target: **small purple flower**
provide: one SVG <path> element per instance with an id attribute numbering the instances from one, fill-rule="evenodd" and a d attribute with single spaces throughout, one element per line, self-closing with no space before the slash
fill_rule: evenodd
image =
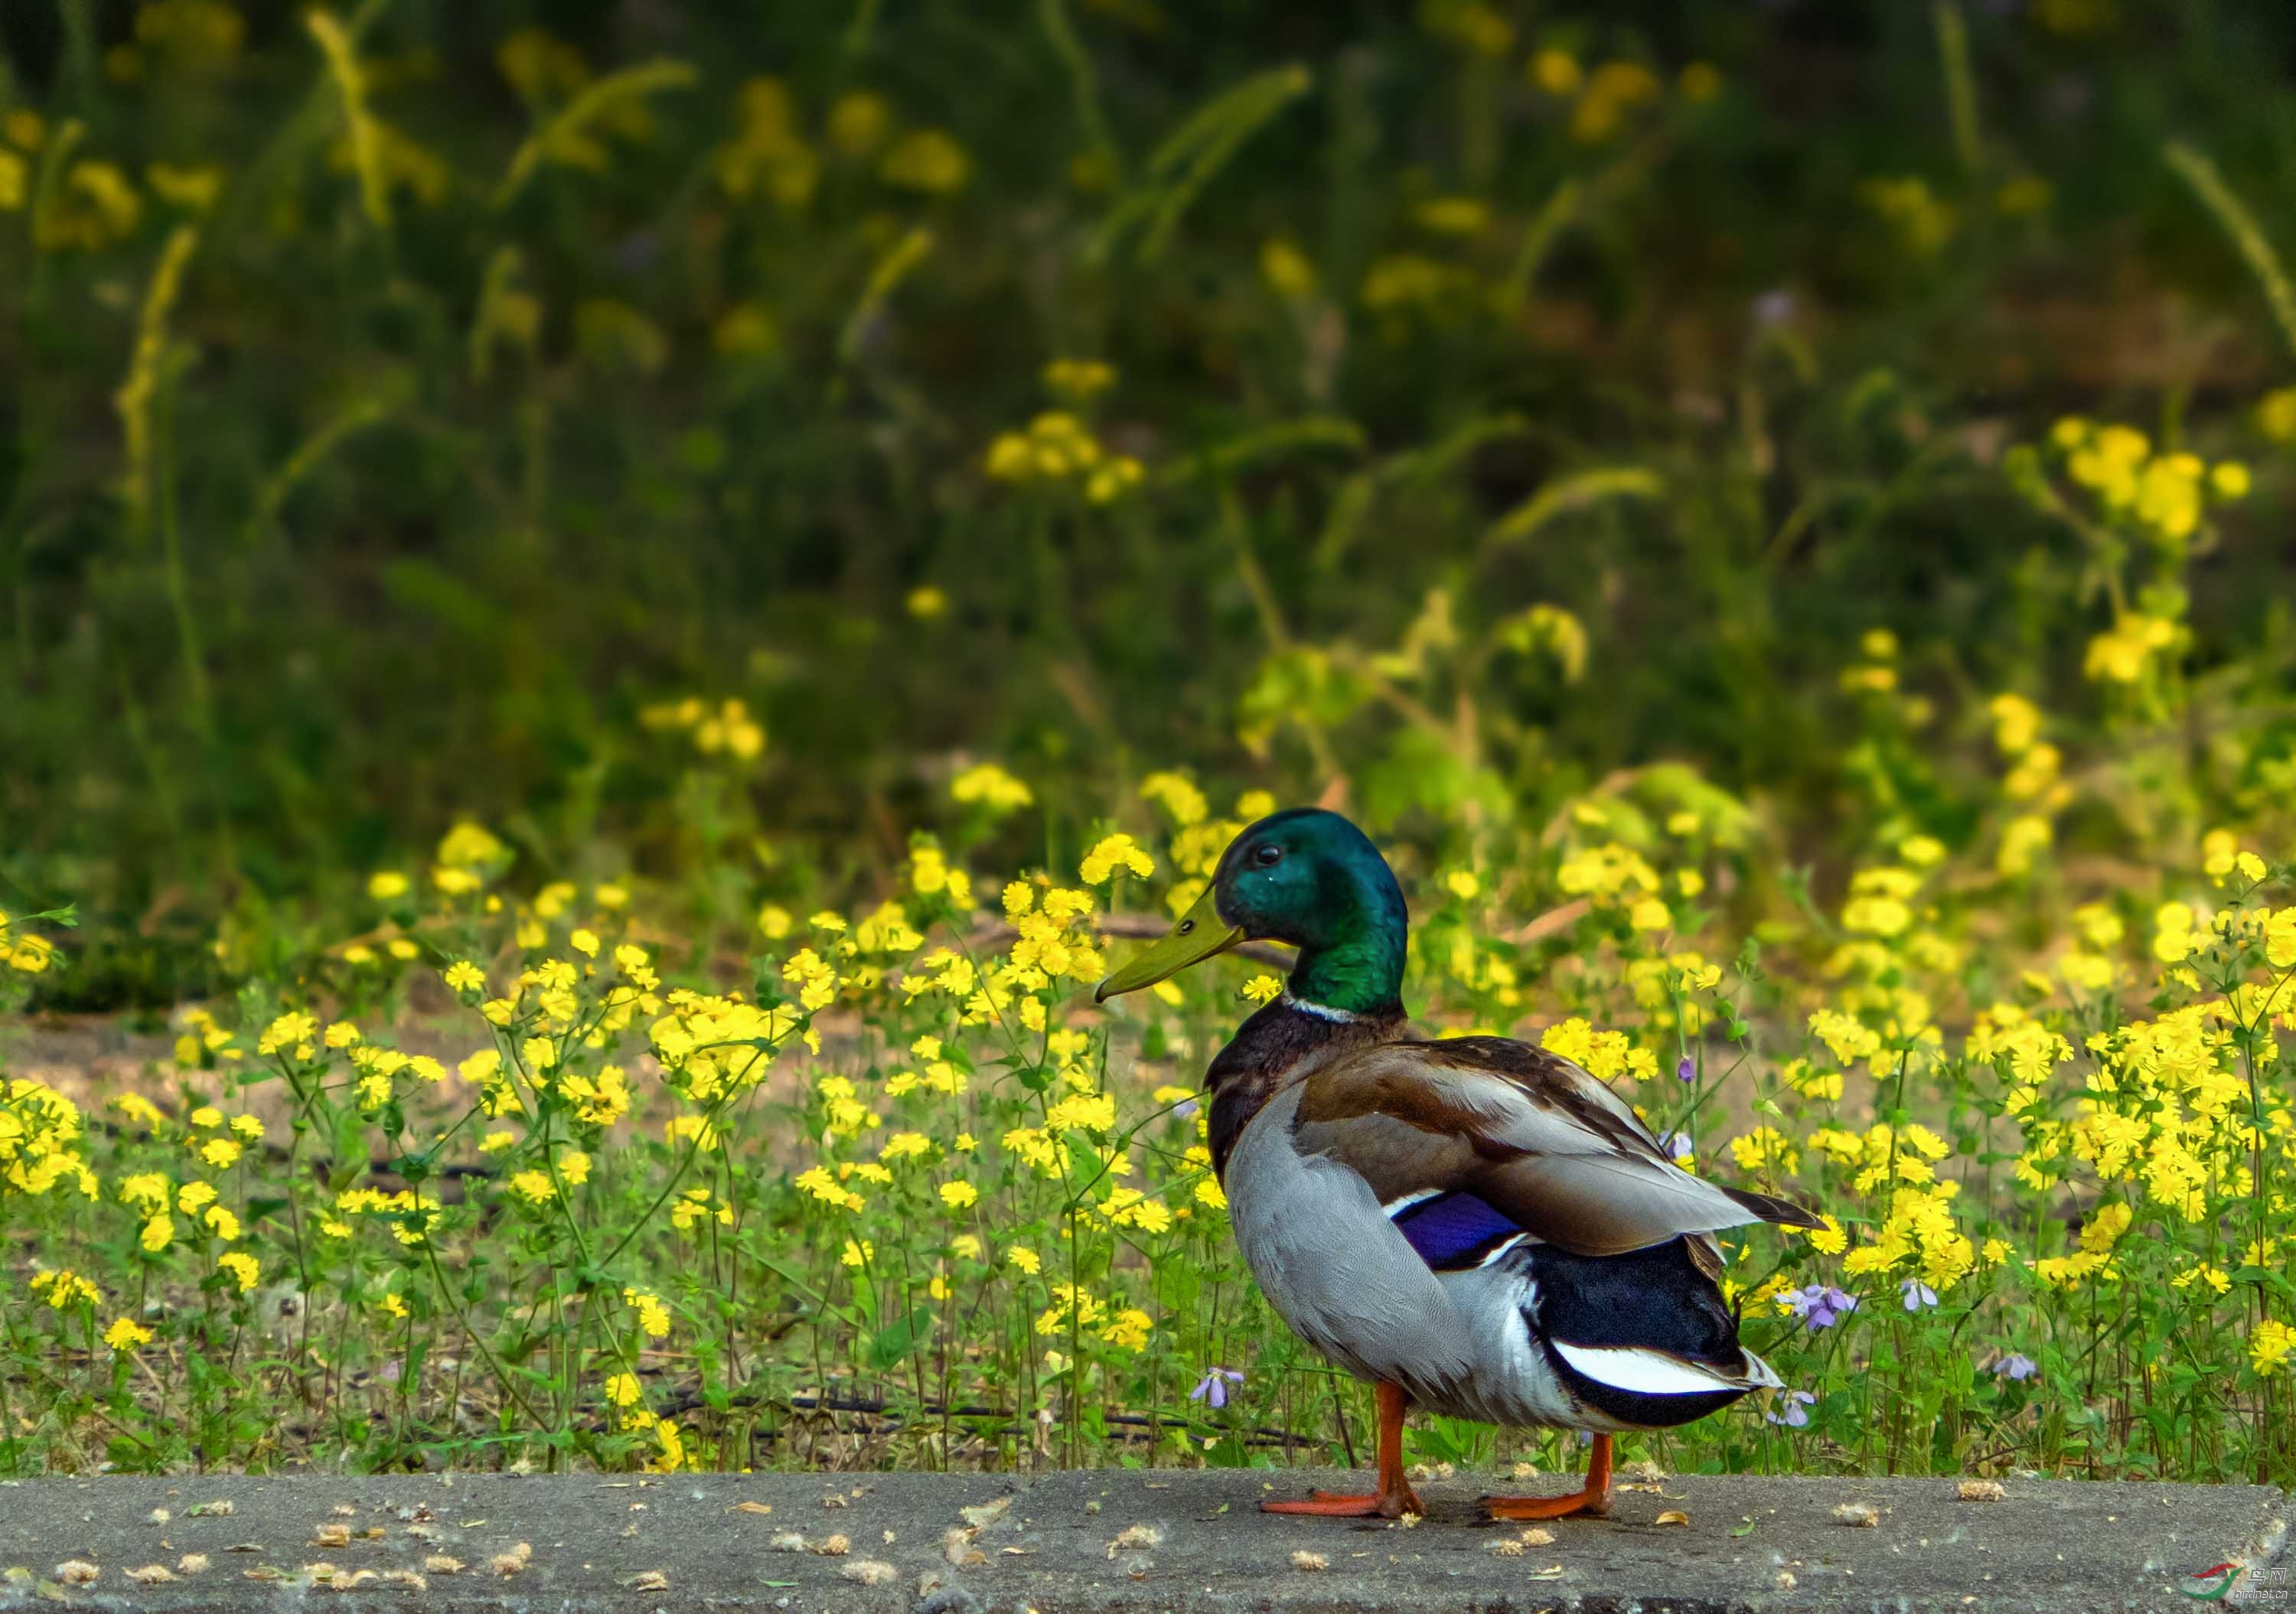
<path id="1" fill-rule="evenodd" d="M 1997 1375 L 2016 1381 L 2022 1381 L 2038 1374 L 2038 1365 L 2032 1359 L 2021 1353 L 2011 1353 L 1992 1364 L 1991 1371 Z"/>
<path id="2" fill-rule="evenodd" d="M 1904 1308 L 1910 1313 L 1917 1313 L 1925 1308 L 1934 1308 L 1939 1304 L 1939 1297 L 1934 1290 L 1916 1278 L 1908 1277 L 1902 1282 L 1901 1289 Z"/>
<path id="3" fill-rule="evenodd" d="M 1684 1056 L 1678 1061 L 1676 1070 L 1677 1078 L 1686 1085 L 1696 1080 L 1696 1069 L 1693 1060 L 1688 1056 Z"/>
<path id="4" fill-rule="evenodd" d="M 1784 1412 L 1769 1411 L 1765 1412 L 1766 1421 L 1774 1425 L 1792 1428 L 1805 1428 L 1809 1421 L 1808 1407 L 1816 1402 L 1815 1393 L 1800 1390 L 1790 1390 L 1783 1393 L 1777 1399 L 1784 1408 Z"/>
<path id="5" fill-rule="evenodd" d="M 1214 1366 L 1204 1374 L 1188 1397 L 1192 1401 L 1204 1400 L 1213 1411 L 1224 1408 L 1229 1400 L 1228 1383 L 1241 1383 L 1245 1376 L 1239 1371 Z"/>
<path id="6" fill-rule="evenodd" d="M 1857 1299 L 1832 1285 L 1814 1283 L 1802 1290 L 1789 1291 L 1780 1296 L 1812 1332 L 1832 1326 L 1858 1305 Z"/>
<path id="7" fill-rule="evenodd" d="M 1670 1159 L 1679 1162 L 1690 1157 L 1694 1151 L 1694 1145 L 1686 1135 L 1669 1130 L 1660 1137 L 1660 1145 Z"/>
<path id="8" fill-rule="evenodd" d="M 1182 1102 L 1175 1107 L 1173 1113 L 1178 1118 L 1191 1118 L 1199 1111 L 1200 1104 L 1198 1100 L 1191 1098 Z"/>

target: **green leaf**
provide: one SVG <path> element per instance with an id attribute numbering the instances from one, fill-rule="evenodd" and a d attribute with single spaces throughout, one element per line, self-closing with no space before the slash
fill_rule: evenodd
<path id="1" fill-rule="evenodd" d="M 906 1359 L 921 1340 L 929 1336 L 935 1320 L 931 1313 L 913 1311 L 873 1334 L 869 1344 L 869 1359 L 873 1367 L 881 1372 L 889 1371 Z"/>
<path id="2" fill-rule="evenodd" d="M 1654 472 L 1638 467 L 1626 466 L 1592 469 L 1551 480 L 1531 497 L 1491 525 L 1486 541 L 1493 545 L 1524 541 L 1561 516 L 1619 498 L 1653 500 L 1662 497 L 1663 485 Z"/>
<path id="3" fill-rule="evenodd" d="M 1312 76 L 1305 66 L 1294 63 L 1265 71 L 1214 97 L 1188 117 L 1148 160 L 1146 183 L 1114 204 L 1087 252 L 1092 260 L 1105 261 L 1124 237 L 1144 225 L 1137 256 L 1144 263 L 1158 258 L 1186 209 L 1247 140 L 1311 86 Z"/>

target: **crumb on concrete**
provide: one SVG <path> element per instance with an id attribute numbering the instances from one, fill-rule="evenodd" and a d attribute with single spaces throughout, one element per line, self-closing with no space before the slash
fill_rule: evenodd
<path id="1" fill-rule="evenodd" d="M 1135 1524 L 1126 1528 L 1108 1544 L 1107 1557 L 1113 1561 L 1119 1552 L 1152 1548 L 1161 1544 L 1165 1537 L 1161 1528 L 1145 1524 Z"/>

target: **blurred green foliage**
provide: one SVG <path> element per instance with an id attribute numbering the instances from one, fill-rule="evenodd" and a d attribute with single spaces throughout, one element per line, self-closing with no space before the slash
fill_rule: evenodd
<path id="1" fill-rule="evenodd" d="M 468 812 L 503 828 L 538 872 L 692 878 L 698 913 L 745 914 L 720 853 L 822 873 L 890 862 L 965 760 L 994 756 L 1037 789 L 1048 840 L 1068 848 L 1148 769 L 1175 762 L 1295 798 L 1343 783 L 1376 827 L 1524 825 L 1620 767 L 1677 759 L 1763 810 L 1798 856 L 1826 855 L 1845 790 L 1951 839 L 1956 809 L 1871 735 L 1836 676 L 1870 629 L 1895 631 L 1906 690 L 1966 712 L 2012 689 L 2094 726 L 2148 722 L 2084 681 L 2128 557 L 2005 472 L 2004 451 L 2077 412 L 2255 468 L 2255 490 L 2212 516 L 2144 611 L 2177 625 L 2201 699 L 2174 703 L 2203 812 L 2288 772 L 2290 353 L 2269 239 L 2296 168 L 2296 12 L 2199 0 L 1248 6 L 1186 0 L 857 0 L 840 4 L 366 0 L 337 13 L 219 0 L 10 0 L 0 37 L 0 894 L 20 908 L 75 899 L 111 925 L 45 988 L 55 1004 L 160 1001 L 215 985 L 218 916 L 273 934 Z M 664 702 L 741 700 L 765 734 L 756 766 L 698 786 Z M 2064 832 L 2109 853 L 2118 830 L 2101 819 Z"/>

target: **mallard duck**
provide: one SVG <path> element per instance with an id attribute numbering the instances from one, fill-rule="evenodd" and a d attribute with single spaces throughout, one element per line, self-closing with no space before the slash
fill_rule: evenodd
<path id="1" fill-rule="evenodd" d="M 1263 1503 L 1270 1512 L 1391 1518 L 1424 1511 L 1403 1473 L 1400 1437 L 1407 1407 L 1507 1426 L 1586 1430 L 1593 1436 L 1586 1485 L 1571 1495 L 1484 1498 L 1495 1519 L 1540 1520 L 1608 1509 L 1614 1433 L 1685 1424 L 1781 1381 L 1737 1340 L 1737 1319 L 1721 1295 L 1715 1231 L 1755 1222 L 1815 1228 L 1817 1218 L 1781 1199 L 1723 1187 L 1682 1170 L 1618 1094 L 1571 1061 L 1522 1042 L 1492 1036 L 1415 1040 L 1400 999 L 1409 917 L 1399 885 L 1383 856 L 1357 826 L 1329 810 L 1292 808 L 1253 823 L 1225 851 L 1210 888 L 1167 935 L 1098 985 L 1098 1001 L 1146 987 L 1250 939 L 1280 940 L 1300 949 L 1284 991 L 1250 1016 L 1208 1067 L 1208 1141 L 1241 1250 L 1269 1302 L 1297 1334 L 1350 1373 L 1376 1386 L 1379 1428 L 1375 1491 Z"/>

